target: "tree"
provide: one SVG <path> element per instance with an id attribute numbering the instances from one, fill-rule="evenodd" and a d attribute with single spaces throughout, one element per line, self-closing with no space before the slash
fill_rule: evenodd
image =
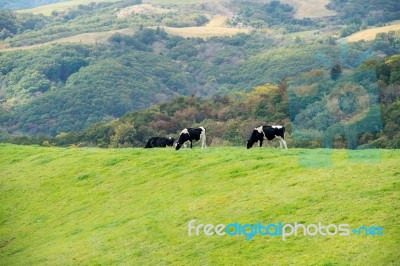
<path id="1" fill-rule="evenodd" d="M 111 138 L 111 144 L 116 147 L 125 147 L 132 146 L 135 140 L 135 135 L 136 131 L 133 125 L 127 124 L 120 124 L 114 129 L 115 133 Z"/>
<path id="2" fill-rule="evenodd" d="M 5 29 L 6 29 L 12 33 L 15 34 L 17 33 L 16 17 L 14 13 L 10 11 L 4 11 L 0 10 L 0 30 Z"/>
<path id="3" fill-rule="evenodd" d="M 334 64 L 330 71 L 330 73 L 331 79 L 336 80 L 341 76 L 342 72 L 342 68 L 341 64 L 337 62 L 337 63 Z"/>

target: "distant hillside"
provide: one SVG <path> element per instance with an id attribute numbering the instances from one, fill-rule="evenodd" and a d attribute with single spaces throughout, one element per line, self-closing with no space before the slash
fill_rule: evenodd
<path id="1" fill-rule="evenodd" d="M 54 135 L 64 131 L 79 130 L 97 122 L 116 118 L 133 109 L 140 109 L 182 95 L 195 95 L 209 97 L 216 94 L 225 94 L 235 90 L 249 90 L 253 87 L 267 83 L 279 83 L 283 78 L 317 68 L 325 67 L 321 62 L 315 59 L 316 51 L 334 57 L 335 49 L 327 45 L 316 44 L 310 47 L 301 44 L 275 49 L 274 44 L 280 41 L 273 38 L 265 39 L 257 35 L 244 35 L 228 38 L 214 39 L 207 42 L 196 39 L 186 39 L 178 37 L 168 36 L 164 31 L 148 30 L 138 31 L 134 36 L 116 34 L 111 37 L 110 45 L 98 46 L 68 45 L 56 45 L 36 50 L 8 52 L 0 55 L 0 69 L 4 86 L 1 90 L 0 102 L 5 109 L 16 115 L 15 119 L 20 130 L 31 133 L 48 133 Z M 30 61 L 33 55 L 36 61 Z M 260 55 L 260 50 L 267 51 Z M 360 52 L 354 51 L 354 56 Z"/>
<path id="2" fill-rule="evenodd" d="M 64 2 L 67 0 L 0 0 L 0 9 L 13 9 L 11 10 L 25 9 L 46 5 L 59 2 Z"/>
<path id="3" fill-rule="evenodd" d="M 334 44 L 324 43 L 309 43 L 288 39 L 282 45 L 282 39 L 260 35 L 255 33 L 247 35 L 243 34 L 228 38 L 214 38 L 207 41 L 170 36 L 160 29 L 144 29 L 138 31 L 133 35 L 115 34 L 110 37 L 108 44 L 95 46 L 63 44 L 53 45 L 35 50 L 8 52 L 0 55 L 0 70 L 2 74 L 2 88 L 0 88 L 0 102 L 5 113 L 4 117 L 0 114 L 0 123 L 8 132 L 15 133 L 21 132 L 33 134 L 42 133 L 54 135 L 75 130 L 82 130 L 97 122 L 113 120 L 131 110 L 146 108 L 153 104 L 167 101 L 179 95 L 192 95 L 204 97 L 227 94 L 234 91 L 249 91 L 253 88 L 267 83 L 278 84 L 286 78 L 317 69 L 329 72 L 329 66 L 317 58 L 318 54 L 324 55 L 329 61 L 339 57 L 340 47 Z M 349 45 L 347 58 L 348 62 L 354 62 L 366 49 L 373 49 L 390 54 L 396 51 L 397 44 L 396 39 L 387 38 L 375 44 L 371 43 Z"/>
<path id="4" fill-rule="evenodd" d="M 42 6 L 50 16 L 0 11 L 0 129 L 7 133 L 49 134 L 53 136 L 63 132 L 82 130 L 95 123 L 111 121 L 132 110 L 139 110 L 181 96 L 211 97 L 215 95 L 225 95 L 237 91 L 248 92 L 260 85 L 271 84 L 277 85 L 287 78 L 304 74 L 313 70 L 328 72 L 334 62 L 343 59 L 340 35 L 345 35 L 362 25 L 346 24 L 351 15 L 337 3 L 329 8 L 338 12 L 336 16 L 325 18 L 297 17 L 298 7 L 277 1 L 191 1 L 185 4 L 173 5 L 178 1 L 155 1 L 142 3 L 138 0 L 105 1 L 76 0 L 54 4 L 60 7 L 66 3 L 70 6 L 66 9 L 53 9 L 53 5 Z M 400 52 L 399 37 L 383 33 L 378 39 L 370 42 L 352 43 L 346 47 L 347 54 L 342 67 L 344 71 L 352 69 L 360 56 L 369 51 L 381 56 L 390 56 Z M 374 13 L 370 2 L 360 6 L 361 11 L 354 8 L 354 1 L 345 1 L 354 14 L 366 13 L 377 19 L 370 21 L 370 28 L 384 19 Z M 383 5 L 382 12 L 396 18 L 395 1 L 385 0 L 389 5 Z"/>
<path id="5" fill-rule="evenodd" d="M 143 147 L 151 136 L 177 136 L 183 128 L 202 126 L 207 127 L 207 137 L 209 146 L 242 146 L 254 127 L 266 124 L 280 124 L 286 126 L 286 139 L 290 147 L 313 148 L 323 147 L 363 149 L 368 148 L 400 148 L 400 76 L 398 72 L 400 65 L 400 57 L 396 55 L 383 60 L 371 59 L 363 62 L 359 68 L 347 71 L 337 80 L 327 71 L 317 70 L 284 79 L 279 85 L 264 84 L 248 92 L 234 90 L 223 96 L 217 94 L 208 99 L 192 96 L 178 97 L 146 109 L 128 112 L 120 118 L 91 125 L 83 131 L 61 132 L 54 137 L 42 135 L 28 136 L 11 136 L 4 133 L 0 135 L 0 141 L 21 144 L 29 144 L 67 146 L 128 147 Z M 0 114 L 0 120 L 6 126 L 8 120 L 18 120 L 18 125 L 12 122 L 8 124 L 9 129 L 18 127 L 26 132 L 44 132 L 52 134 L 60 130 L 82 129 L 82 123 L 90 124 L 101 115 L 126 107 L 126 102 L 119 102 L 119 95 L 112 97 L 112 93 L 99 97 L 87 90 L 79 91 L 75 90 L 64 92 L 65 97 L 56 94 L 41 98 L 26 107 L 22 107 L 13 119 L 6 113 Z M 333 91 L 345 84 L 359 84 L 369 92 L 359 95 L 356 102 L 352 92 L 345 90 L 337 103 L 332 97 Z M 359 105 L 359 101 L 365 102 L 366 98 L 369 102 L 368 109 Z M 101 94 L 105 91 L 97 82 L 89 81 L 101 88 Z M 349 115 L 343 116 L 341 109 L 346 110 Z M 340 110 L 325 107 L 339 106 Z M 109 119 L 113 117 L 105 117 L 101 120 Z M 362 115 L 356 110 L 363 110 Z M 147 96 L 143 92 L 142 99 Z"/>

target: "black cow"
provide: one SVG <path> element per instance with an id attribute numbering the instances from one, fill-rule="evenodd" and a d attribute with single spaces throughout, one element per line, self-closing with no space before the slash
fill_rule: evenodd
<path id="1" fill-rule="evenodd" d="M 187 128 L 183 130 L 180 134 L 178 142 L 176 144 L 176 150 L 179 150 L 183 144 L 187 141 L 191 142 L 190 143 L 190 148 L 192 148 L 192 141 L 197 141 L 202 138 L 202 149 L 207 147 L 206 146 L 206 130 L 203 126 L 199 128 Z"/>
<path id="2" fill-rule="evenodd" d="M 259 127 L 254 129 L 251 136 L 249 140 L 247 140 L 247 149 L 250 149 L 253 145 L 254 143 L 259 142 L 261 148 L 264 139 L 271 140 L 275 138 L 279 139 L 281 149 L 283 145 L 287 150 L 287 145 L 285 140 L 284 139 L 285 127 L 283 126 L 261 126 Z"/>
<path id="3" fill-rule="evenodd" d="M 154 137 L 149 139 L 145 147 L 143 148 L 147 148 L 164 147 L 168 147 L 166 146 L 172 147 L 174 144 L 175 139 L 170 137 L 167 138 L 163 137 Z"/>

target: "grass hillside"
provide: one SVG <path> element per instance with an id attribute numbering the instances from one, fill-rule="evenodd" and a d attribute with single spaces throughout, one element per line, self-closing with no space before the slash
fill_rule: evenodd
<path id="1" fill-rule="evenodd" d="M 328 5 L 330 1 L 328 0 L 283 0 L 283 2 L 285 2 L 294 6 L 295 6 L 296 10 L 296 18 L 303 18 L 307 17 L 311 18 L 315 18 L 328 16 L 332 16 L 336 14 L 335 12 L 327 9 L 326 5 Z"/>
<path id="2" fill-rule="evenodd" d="M 349 42 L 356 42 L 361 40 L 370 41 L 375 39 L 377 34 L 380 33 L 387 33 L 391 31 L 400 31 L 400 21 L 396 21 L 390 25 L 381 27 L 376 27 L 364 30 L 359 31 L 351 35 L 346 38 Z"/>
<path id="3" fill-rule="evenodd" d="M 213 2 L 216 3 L 223 2 L 227 2 L 227 0 L 182 0 L 143 0 L 143 3 L 157 4 L 174 5 L 178 5 L 193 4 L 197 4 Z"/>
<path id="4" fill-rule="evenodd" d="M 0 0 L 0 9 L 14 9 L 12 10 L 20 9 L 37 7 L 38 6 L 51 4 L 64 1 L 66 0 L 11 0 Z"/>
<path id="5" fill-rule="evenodd" d="M 92 44 L 104 44 L 108 43 L 108 39 L 115 33 L 128 34 L 134 34 L 135 30 L 128 28 L 126 29 L 114 30 L 110 31 L 100 32 L 94 32 L 78 34 L 73 36 L 62 38 L 52 41 L 48 42 L 29 46 L 15 47 L 8 47 L 4 48 L 0 46 L 2 52 L 8 52 L 22 50 L 26 50 L 38 48 L 46 46 L 54 45 L 60 43 L 69 43 Z"/>
<path id="6" fill-rule="evenodd" d="M 55 265 L 108 264 L 142 265 L 146 264 L 209 265 L 213 264 L 244 265 L 294 264 L 323 265 L 398 265 L 400 261 L 398 246 L 400 239 L 399 207 L 400 197 L 400 151 L 381 150 L 381 161 L 375 163 L 351 162 L 347 159 L 345 150 L 333 150 L 333 167 L 321 169 L 299 168 L 297 158 L 308 150 L 295 149 L 283 150 L 278 149 L 212 148 L 175 151 L 171 149 L 71 149 L 18 146 L 0 144 L 0 265 L 33 265 L 42 264 Z M 279 237 L 255 237 L 247 242 L 243 236 L 187 236 L 188 222 L 193 219 L 198 223 L 228 224 L 237 221 L 241 223 L 295 223 L 347 223 L 352 227 L 378 225 L 384 228 L 384 236 L 377 237 L 367 236 L 291 236 L 285 242 Z M 366 155 L 367 150 L 358 155 Z"/>
<path id="7" fill-rule="evenodd" d="M 28 9 L 19 10 L 18 12 L 21 13 L 27 13 L 38 14 L 49 15 L 54 11 L 66 11 L 71 9 L 79 5 L 86 5 L 93 2 L 115 2 L 119 0 L 71 0 L 69 1 L 64 1 L 57 3 L 47 5 L 39 6 L 34 8 Z"/>
<path id="8" fill-rule="evenodd" d="M 99 2 L 115 2 L 119 0 L 70 0 L 68 1 L 64 1 L 57 3 L 40 6 L 34 8 L 21 10 L 17 11 L 20 13 L 28 13 L 39 14 L 50 15 L 52 11 L 56 10 L 57 11 L 65 11 L 70 9 L 79 5 L 83 5 L 88 4 L 94 2 L 98 3 Z M 175 0 L 146 0 L 142 3 L 149 4 L 175 5 L 198 4 L 212 2 L 218 3 L 221 2 L 227 2 L 224 0 L 187 0 L 183 1 Z"/>
<path id="9" fill-rule="evenodd" d="M 225 22 L 226 17 L 218 16 L 210 20 L 211 21 L 206 26 L 198 27 L 184 27 L 180 28 L 168 27 L 161 27 L 169 34 L 184 37 L 197 37 L 205 39 L 216 37 L 233 36 L 239 33 L 249 33 L 251 30 L 226 27 Z M 92 32 L 79 34 L 54 40 L 49 42 L 27 46 L 15 47 L 0 46 L 1 51 L 5 52 L 21 50 L 34 49 L 40 47 L 52 45 L 58 43 L 69 43 L 92 44 L 108 43 L 108 38 L 112 36 L 114 33 L 131 34 L 135 31 L 131 28 L 127 28 L 123 29 L 100 32 Z"/>
<path id="10" fill-rule="evenodd" d="M 185 27 L 181 28 L 167 27 L 162 27 L 168 34 L 181 36 L 186 38 L 189 37 L 197 37 L 205 39 L 218 36 L 233 36 L 239 33 L 248 33 L 251 31 L 247 29 L 243 29 L 228 27 L 226 27 L 226 22 L 229 18 L 226 16 L 218 15 L 212 18 L 211 18 L 209 22 L 204 26 L 200 27 Z"/>
<path id="11" fill-rule="evenodd" d="M 172 35 L 176 35 L 187 38 L 200 38 L 207 39 L 213 37 L 220 36 L 224 37 L 225 36 L 233 36 L 239 33 L 249 33 L 249 30 L 243 29 L 232 28 L 224 27 L 220 27 L 206 26 L 204 27 L 186 27 L 182 28 L 164 27 L 163 28 L 168 34 Z"/>

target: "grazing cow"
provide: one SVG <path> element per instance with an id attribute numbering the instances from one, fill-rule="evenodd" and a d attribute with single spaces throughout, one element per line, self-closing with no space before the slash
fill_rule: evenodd
<path id="1" fill-rule="evenodd" d="M 143 148 L 147 148 L 164 147 L 168 147 L 166 146 L 172 147 L 174 144 L 175 139 L 170 137 L 167 138 L 163 137 L 154 137 L 149 139 L 145 147 Z"/>
<path id="2" fill-rule="evenodd" d="M 183 144 L 187 141 L 191 142 L 190 143 L 190 148 L 192 148 L 192 141 L 197 141 L 202 138 L 202 149 L 207 147 L 206 146 L 206 130 L 203 126 L 199 128 L 187 128 L 183 130 L 180 134 L 179 139 L 176 145 L 176 150 L 179 150 Z"/>
<path id="3" fill-rule="evenodd" d="M 287 145 L 285 140 L 284 139 L 285 128 L 284 126 L 280 126 L 276 125 L 278 126 L 261 126 L 254 129 L 251 136 L 249 140 L 247 140 L 247 149 L 251 148 L 255 142 L 259 142 L 261 148 L 264 139 L 271 140 L 275 138 L 279 139 L 281 149 L 283 145 L 287 150 Z"/>

